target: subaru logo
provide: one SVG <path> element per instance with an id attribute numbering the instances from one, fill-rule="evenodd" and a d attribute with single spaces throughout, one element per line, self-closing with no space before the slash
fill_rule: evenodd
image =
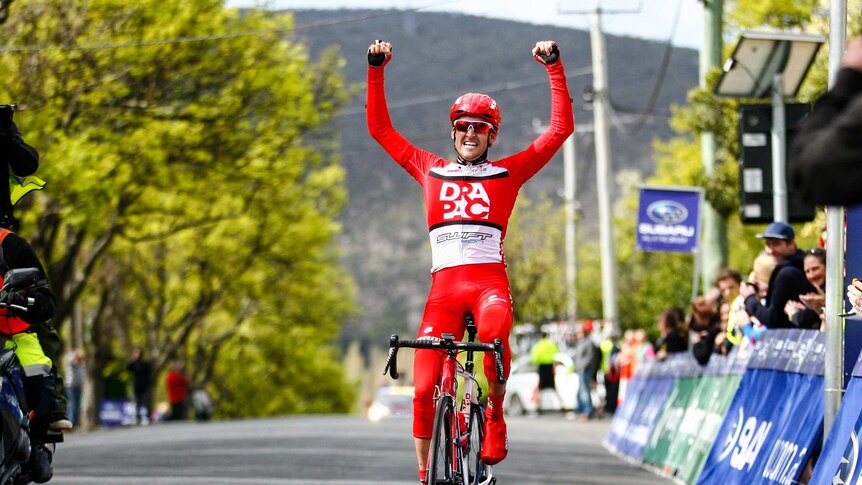
<path id="1" fill-rule="evenodd" d="M 688 216 L 688 210 L 681 204 L 677 202 L 668 200 L 663 200 L 654 202 L 647 207 L 647 214 L 650 219 L 657 223 L 668 224 L 678 224 L 685 220 Z"/>

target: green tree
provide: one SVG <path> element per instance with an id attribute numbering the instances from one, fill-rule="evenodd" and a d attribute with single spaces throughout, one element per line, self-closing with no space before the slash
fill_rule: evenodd
<path id="1" fill-rule="evenodd" d="M 565 319 L 567 310 L 567 287 L 565 277 L 565 256 L 564 217 L 563 208 L 547 197 L 541 195 L 536 202 L 521 194 L 510 221 L 505 243 L 505 251 L 514 305 L 514 324 L 529 323 L 537 323 Z"/>
<path id="2" fill-rule="evenodd" d="M 332 343 L 342 320 L 352 311 L 352 282 L 339 265 L 333 242 L 341 229 L 335 219 L 346 200 L 333 120 L 350 95 L 340 71 L 344 61 L 330 51 L 312 63 L 302 45 L 290 39 L 292 17 L 226 9 L 216 0 L 164 1 L 77 0 L 66 2 L 32 2 L 16 6 L 2 32 L 6 48 L 0 59 L 5 72 L 17 73 L 0 79 L 0 96 L 20 103 L 19 126 L 44 159 L 39 174 L 49 182 L 48 190 L 33 197 L 23 216 L 25 232 L 44 259 L 60 305 L 55 323 L 65 332 L 78 311 L 91 346 L 91 368 L 102 369 L 124 358 L 131 343 L 143 344 L 161 371 L 171 359 L 184 360 L 195 384 L 211 381 L 222 414 L 229 416 L 344 411 L 352 404 Z"/>
<path id="3" fill-rule="evenodd" d="M 705 198 L 728 223 L 729 265 L 746 275 L 756 254 L 764 248 L 755 235 L 764 228 L 760 225 L 743 225 L 739 217 L 738 166 L 739 160 L 738 127 L 738 108 L 743 103 L 764 102 L 760 100 L 719 98 L 711 92 L 721 72 L 714 69 L 708 76 L 705 88 L 695 88 L 689 94 L 686 105 L 674 107 L 671 125 L 680 135 L 668 141 L 654 140 L 655 173 L 646 180 L 647 184 L 703 187 Z M 687 308 L 691 297 L 694 262 L 691 255 L 635 252 L 633 223 L 636 207 L 636 197 L 631 190 L 632 196 L 622 202 L 616 222 L 619 243 L 620 311 L 623 327 L 644 326 L 655 333 L 652 323 L 665 306 L 675 305 Z M 817 16 L 825 3 L 817 0 L 739 0 L 726 4 L 725 38 L 734 38 L 740 30 L 766 27 L 771 28 L 816 30 L 824 25 Z M 811 100 L 825 89 L 825 60 L 822 52 L 800 93 L 800 101 Z M 707 131 L 715 133 L 718 150 L 714 174 L 708 176 L 703 168 L 700 156 L 700 134 Z M 798 238 L 800 247 L 814 246 L 822 219 L 821 215 L 816 221 L 803 227 Z M 728 55 L 735 45 L 727 45 L 725 49 Z"/>

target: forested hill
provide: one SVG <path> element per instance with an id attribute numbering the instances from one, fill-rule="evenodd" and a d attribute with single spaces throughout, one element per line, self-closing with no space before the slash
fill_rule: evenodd
<path id="1" fill-rule="evenodd" d="M 394 57 L 387 69 L 387 94 L 394 126 L 413 143 L 446 157 L 452 154 L 447 111 L 456 97 L 465 92 L 484 92 L 496 98 L 502 110 L 503 123 L 500 135 L 490 154 L 492 160 L 521 150 L 535 138 L 534 123 L 547 124 L 550 112 L 548 81 L 544 68 L 530 57 L 535 41 L 550 39 L 559 42 L 574 102 L 576 125 L 586 132 L 577 136 L 577 198 L 583 210 L 583 230 L 595 232 L 596 206 L 594 148 L 591 135 L 592 113 L 582 94 L 592 84 L 590 42 L 587 31 L 443 13 L 341 10 L 294 11 L 298 40 L 308 45 L 313 56 L 334 45 L 346 59 L 345 72 L 349 82 L 358 87 L 357 95 L 343 116 L 342 137 L 343 162 L 347 171 L 350 200 L 343 218 L 345 259 L 359 286 L 359 303 L 366 313 L 345 329 L 345 338 L 363 337 L 382 343 L 391 332 L 416 327 L 429 283 L 430 254 L 419 186 L 368 137 L 364 114 L 364 88 L 367 45 L 377 38 L 393 42 Z M 632 115 L 644 111 L 661 70 L 666 43 L 631 38 L 606 36 L 610 96 L 629 135 L 617 129 L 612 131 L 613 170 L 635 169 L 647 176 L 653 171 L 651 140 L 673 136 L 667 124 L 671 104 L 684 104 L 686 92 L 698 84 L 698 56 L 695 50 L 674 48 L 652 117 L 640 128 Z M 562 188 L 562 153 L 524 187 L 528 197 L 543 192 L 555 196 Z M 656 31 L 671 31 L 671 25 L 655 25 Z"/>

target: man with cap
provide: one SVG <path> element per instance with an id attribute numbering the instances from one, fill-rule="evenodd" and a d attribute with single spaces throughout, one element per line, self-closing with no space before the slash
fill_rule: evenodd
<path id="1" fill-rule="evenodd" d="M 754 316 L 768 328 L 794 328 L 783 309 L 789 300 L 799 301 L 799 295 L 815 291 L 805 276 L 803 268 L 804 252 L 798 249 L 796 245 L 794 229 L 788 224 L 783 222 L 774 222 L 769 224 L 763 234 L 758 234 L 757 237 L 764 240 L 766 253 L 773 257 L 776 262 L 776 266 L 771 275 L 764 305 L 761 303 L 756 294 L 756 288 L 749 284 L 744 284 L 740 290 L 740 294 L 744 299 L 746 311 L 749 315 Z"/>

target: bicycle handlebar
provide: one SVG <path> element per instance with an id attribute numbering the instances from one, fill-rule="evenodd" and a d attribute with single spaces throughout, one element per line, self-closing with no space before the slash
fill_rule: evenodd
<path id="1" fill-rule="evenodd" d="M 384 370 L 384 375 L 388 372 L 390 376 L 393 380 L 397 380 L 400 376 L 397 369 L 397 351 L 399 342 L 398 335 L 394 334 L 390 338 L 390 342 L 388 356 L 386 366 Z"/>
<path id="2" fill-rule="evenodd" d="M 495 339 L 493 344 L 477 342 L 465 342 L 446 339 L 410 339 L 400 340 L 397 334 L 392 334 L 390 338 L 389 351 L 386 366 L 384 370 L 384 375 L 388 373 L 392 379 L 398 379 L 400 375 L 397 369 L 397 352 L 399 347 L 405 347 L 417 349 L 444 350 L 487 352 L 493 352 L 495 361 L 495 371 L 498 382 L 505 384 L 505 380 L 502 361 L 503 355 L 503 346 L 500 339 Z"/>

